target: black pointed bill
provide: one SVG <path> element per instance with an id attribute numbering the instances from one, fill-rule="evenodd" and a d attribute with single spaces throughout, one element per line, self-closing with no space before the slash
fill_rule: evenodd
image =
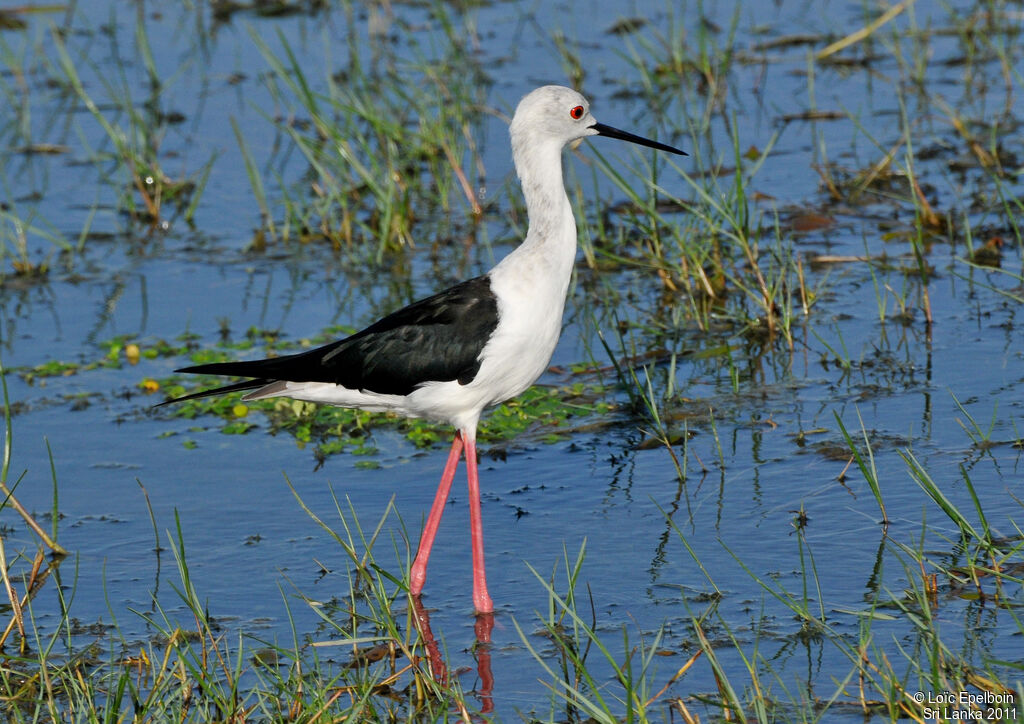
<path id="1" fill-rule="evenodd" d="M 589 127 L 596 130 L 598 135 L 619 139 L 659 150 L 686 156 L 687 153 L 674 147 L 639 136 L 601 123 L 596 123 Z"/>

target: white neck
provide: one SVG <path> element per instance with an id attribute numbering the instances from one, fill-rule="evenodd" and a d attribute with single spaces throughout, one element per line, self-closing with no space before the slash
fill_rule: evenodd
<path id="1" fill-rule="evenodd" d="M 509 256 L 541 256 L 552 278 L 563 282 L 563 296 L 568 285 L 576 253 L 576 227 L 571 206 L 565 191 L 561 164 L 562 142 L 534 137 L 527 140 L 515 133 L 512 138 L 513 156 L 525 199 L 529 220 L 528 234 L 522 244 Z"/>

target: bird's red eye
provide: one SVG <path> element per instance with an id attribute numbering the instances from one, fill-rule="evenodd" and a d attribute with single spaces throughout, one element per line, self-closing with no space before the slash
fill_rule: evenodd
<path id="1" fill-rule="evenodd" d="M 585 111 L 583 105 L 577 105 L 570 110 L 570 115 L 573 119 L 578 120 L 583 117 Z"/>

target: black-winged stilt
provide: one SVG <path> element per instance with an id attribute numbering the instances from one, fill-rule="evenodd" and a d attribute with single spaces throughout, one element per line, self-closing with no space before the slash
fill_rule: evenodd
<path id="1" fill-rule="evenodd" d="M 519 395 L 537 380 L 548 364 L 560 334 L 563 310 L 577 248 L 576 226 L 562 178 L 561 152 L 566 144 L 596 134 L 682 155 L 684 151 L 598 123 L 590 113 L 588 101 L 573 89 L 545 85 L 522 98 L 510 126 L 513 157 L 527 205 L 529 228 L 524 242 L 486 274 L 463 282 L 394 312 L 352 336 L 303 353 L 260 360 L 197 365 L 176 371 L 247 377 L 253 379 L 169 400 L 162 404 L 246 389 L 243 401 L 282 396 L 306 401 L 428 418 L 453 424 L 457 432 L 411 568 L 410 593 L 420 595 L 424 584 L 428 559 L 461 454 L 465 453 L 469 491 L 475 611 L 483 614 L 494 610 L 487 590 L 475 440 L 477 424 L 484 409 Z"/>

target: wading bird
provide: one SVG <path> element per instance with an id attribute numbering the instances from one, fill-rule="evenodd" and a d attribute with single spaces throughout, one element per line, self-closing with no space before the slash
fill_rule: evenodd
<path id="1" fill-rule="evenodd" d="M 529 225 L 524 242 L 487 273 L 395 311 L 356 334 L 310 351 L 269 359 L 197 365 L 176 371 L 244 377 L 252 379 L 170 400 L 162 404 L 242 390 L 246 401 L 281 396 L 312 402 L 433 419 L 455 426 L 454 440 L 411 568 L 410 593 L 419 596 L 425 584 L 427 562 L 461 454 L 465 455 L 468 479 L 473 567 L 473 603 L 478 614 L 494 611 L 486 583 L 475 435 L 482 411 L 525 392 L 546 369 L 560 335 L 564 305 L 577 249 L 577 229 L 563 182 L 561 156 L 565 144 L 598 134 L 681 155 L 684 151 L 598 123 L 590 112 L 588 100 L 572 89 L 545 85 L 521 99 L 510 126 L 513 159 L 526 201 Z"/>

